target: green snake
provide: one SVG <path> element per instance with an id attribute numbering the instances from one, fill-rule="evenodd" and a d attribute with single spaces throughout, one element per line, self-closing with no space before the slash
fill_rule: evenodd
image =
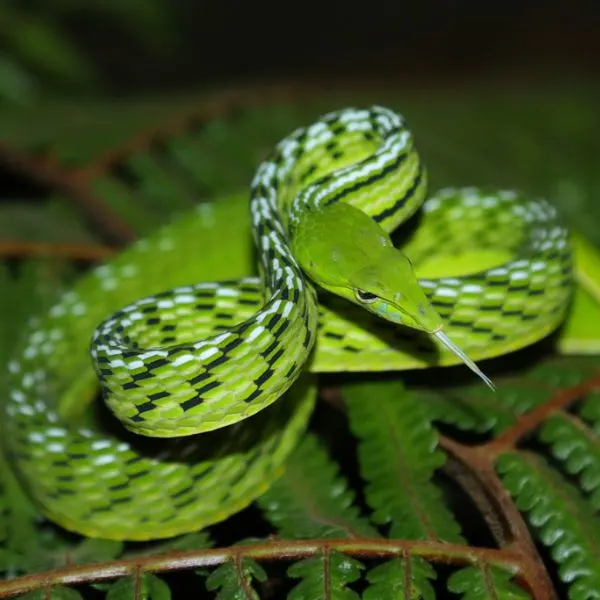
<path id="1" fill-rule="evenodd" d="M 510 352 L 543 338 L 563 321 L 573 286 L 570 236 L 552 204 L 510 191 L 447 188 L 426 199 L 426 173 L 403 117 L 390 110 L 376 106 L 335 111 L 285 137 L 259 167 L 251 184 L 250 203 L 241 195 L 197 207 L 83 276 L 45 315 L 31 323 L 9 367 L 10 393 L 4 409 L 3 445 L 17 474 L 44 514 L 61 526 L 89 536 L 131 540 L 157 539 L 203 528 L 239 511 L 270 486 L 305 430 L 315 402 L 314 372 L 402 370 L 465 363 L 491 387 L 492 383 L 473 362 Z M 99 381 L 105 403 L 97 401 Z"/>

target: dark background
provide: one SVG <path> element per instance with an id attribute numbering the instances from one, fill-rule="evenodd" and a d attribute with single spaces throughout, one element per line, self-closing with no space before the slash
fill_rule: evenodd
<path id="1" fill-rule="evenodd" d="M 600 2 L 529 2 L 525 0 L 404 1 L 398 0 L 365 0 L 361 2 L 319 1 L 290 2 L 269 0 L 260 2 L 199 2 L 178 0 L 179 43 L 170 57 L 155 62 L 128 60 L 127 53 L 136 54 L 125 38 L 109 47 L 90 34 L 88 39 L 106 70 L 112 73 L 115 82 L 129 89 L 136 85 L 174 85 L 199 84 L 224 80 L 267 78 L 317 74 L 405 75 L 421 79 L 431 77 L 504 75 L 508 72 L 537 75 L 541 72 L 598 73 L 600 66 Z"/>
<path id="2" fill-rule="evenodd" d="M 106 91 L 113 93 L 204 87 L 232 82 L 313 76 L 375 76 L 451 82 L 461 78 L 497 78 L 517 76 L 524 79 L 563 73 L 571 75 L 597 75 L 600 71 L 600 1 L 470 0 L 365 0 L 352 2 L 307 0 L 303 2 L 263 1 L 215 1 L 173 0 L 166 4 L 169 15 L 168 36 L 160 40 L 160 50 L 140 41 L 111 16 L 104 15 L 100 2 L 85 3 L 99 9 L 89 12 L 74 9 L 61 17 L 70 36 L 85 56 L 93 60 L 101 73 Z"/>

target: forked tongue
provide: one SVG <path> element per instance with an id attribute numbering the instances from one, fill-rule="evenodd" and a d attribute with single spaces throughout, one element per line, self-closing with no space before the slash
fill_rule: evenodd
<path id="1" fill-rule="evenodd" d="M 410 297 L 411 303 L 418 307 L 418 316 L 412 315 L 413 320 L 417 323 L 420 329 L 429 333 L 435 337 L 449 350 L 457 357 L 488 386 L 491 390 L 495 391 L 495 386 L 491 380 L 478 367 L 473 360 L 468 357 L 466 353 L 457 346 L 442 330 L 443 323 L 441 318 L 428 301 L 422 289 L 415 279 L 415 285 L 410 290 Z"/>
<path id="2" fill-rule="evenodd" d="M 465 353 L 444 333 L 440 330 L 432 334 L 448 349 L 461 359 L 465 365 L 481 378 L 488 387 L 494 391 L 496 389 L 493 383 Z"/>

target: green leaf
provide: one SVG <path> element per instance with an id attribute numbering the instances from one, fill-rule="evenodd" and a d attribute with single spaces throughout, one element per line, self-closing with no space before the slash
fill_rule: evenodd
<path id="1" fill-rule="evenodd" d="M 121 578 L 111 585 L 106 596 L 106 600 L 127 600 L 131 599 L 140 600 L 170 600 L 171 594 L 169 587 L 165 582 L 154 575 L 149 573 L 138 572 L 136 575 Z"/>
<path id="2" fill-rule="evenodd" d="M 483 565 L 479 567 L 466 567 L 452 574 L 448 581 L 448 589 L 452 592 L 462 594 L 462 600 L 527 600 L 532 597 L 524 590 L 512 582 L 513 574 L 494 566 Z"/>
<path id="3" fill-rule="evenodd" d="M 62 586 L 55 586 L 53 587 L 34 590 L 20 597 L 23 600 L 81 600 L 82 598 L 81 594 L 76 590 Z"/>
<path id="4" fill-rule="evenodd" d="M 514 496 L 518 509 L 527 513 L 527 517 L 542 543 L 550 548 L 552 557 L 559 565 L 559 575 L 562 580 L 570 585 L 570 600 L 582 600 L 596 597 L 600 586 L 600 523 L 594 510 L 581 496 L 577 489 L 551 468 L 543 458 L 526 452 L 513 452 L 502 455 L 498 460 L 497 468 L 507 489 Z"/>
<path id="5" fill-rule="evenodd" d="M 18 200 L 8 200 L 0 204 L 0 240 L 21 240 L 29 242 L 80 243 L 97 242 L 101 236 L 91 235 L 80 216 L 76 215 L 67 201 L 63 198 L 54 198 L 48 202 L 33 202 Z"/>
<path id="6" fill-rule="evenodd" d="M 288 461 L 283 474 L 258 501 L 266 516 L 277 529 L 279 535 L 285 538 L 304 538 L 379 537 L 377 531 L 370 526 L 367 520 L 360 517 L 358 509 L 353 505 L 355 494 L 350 490 L 346 481 L 339 473 L 339 468 L 328 456 L 320 441 L 313 435 L 309 434 L 303 440 L 300 445 Z"/>
<path id="7" fill-rule="evenodd" d="M 435 390 L 422 390 L 414 390 L 415 396 L 421 400 L 424 409 L 431 420 L 444 423 L 465 431 L 473 431 L 481 433 L 492 430 L 498 422 L 498 416 L 490 408 L 485 399 L 480 397 L 474 393 L 472 394 L 449 391 L 440 392 Z"/>
<path id="8" fill-rule="evenodd" d="M 435 600 L 436 596 L 431 580 L 436 579 L 436 572 L 430 564 L 421 558 L 408 555 L 404 558 L 392 560 L 376 567 L 368 572 L 367 579 L 370 584 L 363 594 L 363 600 L 380 600 L 384 598 L 393 598 L 397 600 Z"/>
<path id="9" fill-rule="evenodd" d="M 477 382 L 471 385 L 452 387 L 442 392 L 426 390 L 415 390 L 415 394 L 421 401 L 430 418 L 466 430 L 481 432 L 490 430 L 497 435 L 514 424 L 520 416 L 549 401 L 559 389 L 578 385 L 590 377 L 597 367 L 597 359 L 593 357 L 550 356 L 536 362 L 533 366 L 496 379 L 497 390 L 493 391 Z"/>
<path id="10" fill-rule="evenodd" d="M 579 413 L 582 419 L 583 419 L 591 425 L 596 435 L 600 435 L 600 391 L 592 390 L 583 401 L 579 410 Z"/>
<path id="11" fill-rule="evenodd" d="M 78 49 L 61 30 L 60 26 L 50 17 L 42 17 L 38 14 L 31 13 L 4 5 L 0 10 L 0 30 L 7 41 L 12 52 L 19 56 L 23 62 L 31 64 L 34 69 L 47 73 L 64 81 L 83 84 L 94 81 L 96 74 L 92 63 L 86 59 Z"/>
<path id="12" fill-rule="evenodd" d="M 70 559 L 73 564 L 87 564 L 95 562 L 102 562 L 111 560 L 116 558 L 121 554 L 123 547 L 123 543 L 119 541 L 100 539 L 84 539 L 70 554 Z"/>
<path id="13" fill-rule="evenodd" d="M 562 461 L 568 473 L 579 477 L 581 488 L 590 494 L 590 502 L 595 509 L 600 510 L 600 439 L 597 434 L 576 418 L 566 413 L 562 413 L 551 416 L 544 422 L 538 435 L 540 440 L 550 445 L 553 456 Z"/>
<path id="14" fill-rule="evenodd" d="M 331 551 L 319 556 L 312 557 L 293 564 L 287 572 L 290 577 L 302 579 L 288 595 L 288 600 L 356 600 L 360 598 L 358 594 L 346 586 L 358 580 L 364 567 L 360 562 L 335 551 Z"/>
<path id="15" fill-rule="evenodd" d="M 238 556 L 235 559 L 222 565 L 212 572 L 206 581 L 206 589 L 210 591 L 219 591 L 215 600 L 259 600 L 259 596 L 253 586 L 253 581 L 263 582 L 267 580 L 267 575 L 262 566 L 252 559 L 244 557 Z"/>
<path id="16" fill-rule="evenodd" d="M 463 543 L 459 525 L 444 504 L 440 491 L 432 482 L 432 477 L 445 460 L 445 455 L 438 447 L 438 437 L 420 403 L 398 381 L 375 383 L 360 383 L 344 386 L 343 395 L 347 405 L 351 429 L 359 439 L 358 454 L 362 476 L 367 481 L 365 493 L 368 504 L 375 510 L 371 520 L 378 525 L 390 524 L 389 537 L 394 538 L 432 540 L 443 540 L 456 543 Z"/>
<path id="17" fill-rule="evenodd" d="M 34 98 L 36 91 L 36 85 L 33 78 L 14 57 L 0 53 L 0 101 L 5 101 L 12 102 L 18 105 L 25 105 L 31 103 Z"/>

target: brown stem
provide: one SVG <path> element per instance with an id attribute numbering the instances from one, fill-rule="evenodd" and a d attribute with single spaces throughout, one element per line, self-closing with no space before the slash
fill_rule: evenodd
<path id="1" fill-rule="evenodd" d="M 521 556 L 510 549 L 492 549 L 424 541 L 387 540 L 363 538 L 349 540 L 345 539 L 287 541 L 271 542 L 217 549 L 201 550 L 186 552 L 175 552 L 160 556 L 151 556 L 133 560 L 121 560 L 59 569 L 30 575 L 0 583 L 0 597 L 10 597 L 47 586 L 70 585 L 110 580 L 134 574 L 138 570 L 146 572 L 164 572 L 215 566 L 234 560 L 238 557 L 246 557 L 264 561 L 305 558 L 335 550 L 349 555 L 369 558 L 400 557 L 407 553 L 438 562 L 461 565 L 470 565 L 481 561 L 507 568 L 512 572 L 521 573 Z"/>
<path id="2" fill-rule="evenodd" d="M 33 242 L 29 242 L 18 240 L 5 240 L 0 242 L 0 257 L 30 258 L 39 257 L 54 257 L 93 262 L 106 259 L 115 253 L 115 249 L 111 247 L 97 244 L 75 243 Z"/>
<path id="3" fill-rule="evenodd" d="M 74 172 L 58 167 L 52 162 L 42 160 L 25 154 L 17 149 L 0 142 L 0 163 L 6 164 L 17 172 L 21 173 L 44 185 L 59 190 L 92 222 L 113 242 L 122 245 L 129 243 L 137 237 L 134 230 L 103 202 L 92 194 L 86 185 L 82 185 L 74 175 Z"/>
<path id="4" fill-rule="evenodd" d="M 523 577 L 529 588 L 532 596 L 536 600 L 555 600 L 556 596 L 552 582 L 538 553 L 528 528 L 522 516 L 516 507 L 510 495 L 495 472 L 494 465 L 495 456 L 487 451 L 489 444 L 476 447 L 465 446 L 446 437 L 441 436 L 440 443 L 444 450 L 462 463 L 463 467 L 469 471 L 472 477 L 476 479 L 486 495 L 486 499 L 503 521 L 503 526 L 508 530 L 507 543 L 504 549 L 509 549 L 518 554 Z M 468 493 L 477 501 L 477 495 L 473 496 L 469 488 Z M 492 523 L 498 520 L 492 518 Z M 489 517 L 485 519 L 490 523 Z M 484 511 L 483 516 L 487 516 Z"/>
<path id="5" fill-rule="evenodd" d="M 156 139 L 172 136 L 188 130 L 191 124 L 208 123 L 218 118 L 226 117 L 238 110 L 288 101 L 297 103 L 303 99 L 315 98 L 327 91 L 342 87 L 355 90 L 366 85 L 355 82 L 334 81 L 330 79 L 326 81 L 308 83 L 304 81 L 275 83 L 243 88 L 237 87 L 220 91 L 203 100 L 188 110 L 183 111 L 168 122 L 147 128 L 121 145 L 109 151 L 86 166 L 72 173 L 80 183 L 84 184 L 103 174 L 115 164 L 131 154 L 147 148 Z"/>
<path id="6" fill-rule="evenodd" d="M 500 454 L 513 448 L 518 442 L 531 433 L 549 416 L 564 409 L 581 397 L 596 389 L 600 388 L 600 374 L 596 374 L 581 384 L 567 388 L 558 391 L 552 399 L 526 414 L 521 416 L 514 425 L 510 427 L 493 440 L 480 447 L 479 451 L 495 458 Z"/>

